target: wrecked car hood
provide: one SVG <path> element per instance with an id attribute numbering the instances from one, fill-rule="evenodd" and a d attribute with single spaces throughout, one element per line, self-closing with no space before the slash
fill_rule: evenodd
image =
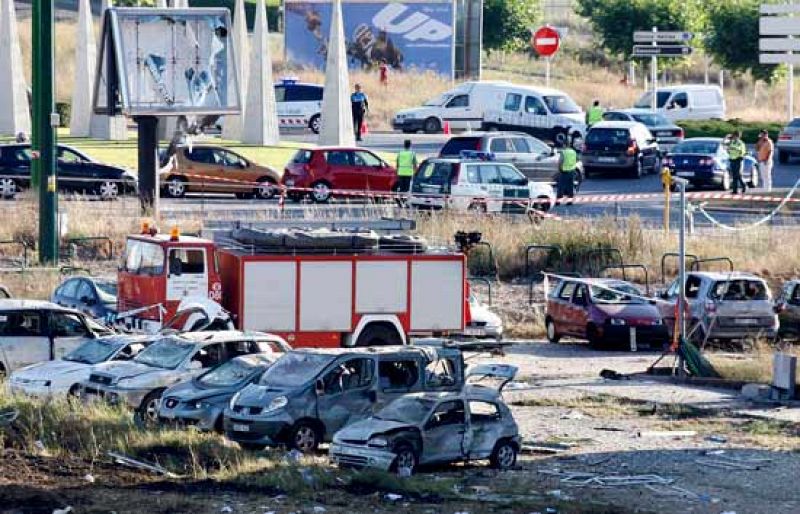
<path id="1" fill-rule="evenodd" d="M 236 403 L 238 405 L 248 407 L 257 407 L 267 405 L 272 399 L 286 394 L 287 390 L 275 387 L 256 384 L 250 384 L 241 390 L 239 397 Z"/>
<path id="2" fill-rule="evenodd" d="M 136 382 L 146 379 L 148 383 L 163 383 L 182 375 L 181 370 L 165 369 L 149 366 L 140 363 L 128 361 L 129 362 L 109 362 L 96 365 L 92 370 L 92 374 L 104 375 L 112 377 L 112 385 L 121 380 L 140 379 Z"/>
<path id="3" fill-rule="evenodd" d="M 13 373 L 13 377 L 28 380 L 51 379 L 55 376 L 65 375 L 81 371 L 87 372 L 91 368 L 90 364 L 69 361 L 57 360 L 55 361 L 50 361 L 34 364 L 20 369 Z"/>
<path id="4" fill-rule="evenodd" d="M 177 384 L 166 390 L 163 396 L 176 398 L 182 401 L 203 400 L 209 398 L 221 396 L 231 396 L 237 391 L 239 387 L 229 387 L 207 388 L 197 387 L 191 379 Z"/>
<path id="5" fill-rule="evenodd" d="M 344 428 L 335 434 L 334 440 L 338 442 L 345 440 L 350 441 L 361 441 L 366 442 L 372 437 L 386 433 L 394 430 L 414 428 L 414 426 L 404 422 L 389 420 L 385 420 L 372 417 L 354 423 Z"/>

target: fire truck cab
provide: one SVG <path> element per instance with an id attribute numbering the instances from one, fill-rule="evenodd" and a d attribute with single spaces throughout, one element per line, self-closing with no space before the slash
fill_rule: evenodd
<path id="1" fill-rule="evenodd" d="M 251 229 L 244 240 L 229 236 L 217 242 L 192 236 L 150 234 L 132 235 L 127 240 L 125 258 L 119 272 L 118 312 L 141 310 L 137 316 L 146 324 L 156 323 L 173 315 L 183 298 L 204 296 L 219 303 L 230 313 L 237 329 L 265 331 L 279 335 L 295 347 L 337 347 L 406 344 L 409 336 L 443 335 L 462 333 L 469 318 L 465 255 L 448 248 L 431 248 L 417 240 L 411 245 L 398 244 L 397 236 L 378 236 L 370 232 L 358 234 L 328 232 L 322 238 L 318 232 L 305 237 L 288 238 L 281 232 L 263 232 L 264 238 L 254 241 Z"/>

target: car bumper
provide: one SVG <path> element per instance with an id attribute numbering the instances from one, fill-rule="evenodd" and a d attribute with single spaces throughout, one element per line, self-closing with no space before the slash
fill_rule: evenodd
<path id="1" fill-rule="evenodd" d="M 503 335 L 503 325 L 496 325 L 474 326 L 468 325 L 464 330 L 463 334 L 466 336 L 480 338 L 493 338 L 500 339 Z"/>
<path id="2" fill-rule="evenodd" d="M 217 420 L 222 413 L 223 409 L 217 408 L 195 409 L 183 408 L 167 409 L 162 405 L 159 410 L 159 419 L 163 422 L 168 424 L 172 423 L 184 426 L 193 426 L 200 430 L 207 431 L 215 430 Z"/>
<path id="3" fill-rule="evenodd" d="M 703 170 L 673 170 L 671 175 L 685 179 L 695 184 L 722 184 L 723 182 L 725 172 L 720 169 L 718 170 L 709 171 Z"/>
<path id="4" fill-rule="evenodd" d="M 800 140 L 791 140 L 783 141 L 779 140 L 775 145 L 776 149 L 781 151 L 793 153 L 800 153 Z"/>
<path id="5" fill-rule="evenodd" d="M 388 471 L 396 458 L 396 455 L 390 451 L 360 446 L 332 443 L 329 450 L 329 456 L 332 463 L 342 467 L 373 468 Z"/>
<path id="6" fill-rule="evenodd" d="M 606 325 L 602 326 L 600 335 L 605 341 L 622 342 L 630 341 L 630 334 L 631 328 L 635 328 L 636 339 L 637 345 L 661 345 L 669 341 L 669 334 L 666 325 L 643 326 L 632 326 L 624 325 L 618 326 Z"/>
<path id="7" fill-rule="evenodd" d="M 260 418 L 256 419 L 237 415 L 227 416 L 224 417 L 224 429 L 226 437 L 234 442 L 269 445 L 271 446 L 281 444 L 285 442 L 288 436 L 290 429 L 293 424 L 293 420 L 287 415 L 281 415 L 268 418 L 270 419 Z"/>
<path id="8" fill-rule="evenodd" d="M 83 401 L 105 401 L 113 405 L 124 405 L 134 409 L 138 408 L 141 404 L 143 400 L 153 389 L 125 389 L 106 386 L 93 383 L 80 385 L 80 396 Z"/>
<path id="9" fill-rule="evenodd" d="M 425 209 L 444 209 L 447 205 L 447 200 L 442 196 L 426 196 L 412 193 L 408 200 L 408 204 L 414 207 Z"/>
<path id="10" fill-rule="evenodd" d="M 778 328 L 774 326 L 767 327 L 765 326 L 752 326 L 726 327 L 712 327 L 708 335 L 708 339 L 741 339 L 747 337 L 754 337 L 770 339 L 774 339 L 778 333 Z"/>
<path id="11" fill-rule="evenodd" d="M 584 168 L 600 169 L 604 169 L 608 170 L 615 169 L 632 168 L 636 162 L 636 157 L 614 157 L 613 160 L 606 160 L 611 158 L 606 158 L 594 156 L 583 156 L 581 162 Z"/>
<path id="12" fill-rule="evenodd" d="M 422 130 L 424 125 L 424 120 L 420 119 L 401 119 L 403 120 L 394 119 L 392 122 L 392 126 L 394 130 L 403 130 L 408 131 L 412 130 L 417 131 Z"/>
<path id="13" fill-rule="evenodd" d="M 57 393 L 52 388 L 52 386 L 46 386 L 42 384 L 21 383 L 10 380 L 8 386 L 9 392 L 13 395 L 22 395 L 34 398 L 45 399 L 53 396 Z M 62 394 L 66 394 L 65 390 Z"/>

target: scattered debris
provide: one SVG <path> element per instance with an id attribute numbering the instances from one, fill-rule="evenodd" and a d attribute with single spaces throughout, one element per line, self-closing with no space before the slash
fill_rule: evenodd
<path id="1" fill-rule="evenodd" d="M 284 459 L 286 462 L 295 463 L 299 462 L 303 455 L 301 452 L 296 449 L 292 449 L 292 450 L 286 453 Z"/>
<path id="2" fill-rule="evenodd" d="M 404 498 L 403 497 L 403 496 L 399 494 L 393 493 L 386 493 L 384 496 L 385 499 L 391 501 L 398 501 Z"/>
<path id="3" fill-rule="evenodd" d="M 576 445 L 541 442 L 529 441 L 531 442 L 523 442 L 520 449 L 521 452 L 526 453 L 553 454 L 561 453 L 567 451 Z"/>
<path id="4" fill-rule="evenodd" d="M 161 474 L 170 478 L 178 478 L 179 476 L 160 466 L 155 464 L 152 464 L 136 460 L 132 458 L 115 452 L 108 452 L 107 455 L 113 458 L 116 463 L 119 464 L 156 473 Z"/>
<path id="5" fill-rule="evenodd" d="M 721 443 L 726 443 L 728 439 L 726 437 L 718 435 L 713 435 L 705 437 L 705 440 L 710 442 Z"/>
<path id="6" fill-rule="evenodd" d="M 629 375 L 622 374 L 616 371 L 608 369 L 604 369 L 600 371 L 600 376 L 605 379 L 614 380 L 631 380 Z"/>
<path id="7" fill-rule="evenodd" d="M 626 430 L 621 428 L 615 427 L 599 426 L 601 427 L 593 427 L 594 430 L 602 431 L 617 432 L 623 432 Z"/>
<path id="8" fill-rule="evenodd" d="M 410 477 L 412 474 L 412 468 L 405 466 L 401 467 L 398 467 L 397 474 L 399 477 L 404 478 Z"/>
<path id="9" fill-rule="evenodd" d="M 763 458 L 740 458 L 729 456 L 716 456 L 716 458 L 709 458 L 705 457 L 694 460 L 697 463 L 709 467 L 728 470 L 760 470 L 762 466 L 771 462 L 771 459 Z"/>
<path id="10" fill-rule="evenodd" d="M 228 505 L 224 505 L 220 510 L 220 512 L 228 514 L 233 512 L 234 509 L 230 506 Z"/>
<path id="11" fill-rule="evenodd" d="M 506 391 L 511 390 L 519 390 L 532 389 L 533 385 L 526 382 L 512 381 L 507 384 L 504 388 Z"/>
<path id="12" fill-rule="evenodd" d="M 74 511 L 71 506 L 68 506 L 63 509 L 55 509 L 52 514 L 68 514 Z"/>
<path id="13" fill-rule="evenodd" d="M 586 416 L 583 412 L 576 410 L 572 410 L 560 416 L 560 419 L 584 419 Z"/>
<path id="14" fill-rule="evenodd" d="M 603 475 L 598 473 L 570 471 L 546 470 L 539 470 L 538 473 L 559 477 L 561 482 L 568 485 L 596 487 L 613 487 L 643 485 L 669 485 L 673 483 L 674 479 L 662 477 L 656 474 L 636 475 Z"/>
<path id="15" fill-rule="evenodd" d="M 303 480 L 307 485 L 312 486 L 316 483 L 316 478 L 313 473 L 311 469 L 306 468 L 302 468 L 299 470 Z"/>
<path id="16" fill-rule="evenodd" d="M 326 508 L 322 506 L 317 505 L 313 507 L 313 511 L 316 513 L 323 513 L 327 511 L 327 509 Z"/>
<path id="17" fill-rule="evenodd" d="M 677 438 L 697 436 L 697 432 L 693 430 L 676 430 L 674 431 L 642 431 L 638 432 L 638 437 L 672 437 Z"/>
<path id="18" fill-rule="evenodd" d="M 95 482 L 95 478 L 92 474 L 88 474 L 88 473 L 84 476 L 84 480 L 90 483 L 94 483 Z"/>
<path id="19" fill-rule="evenodd" d="M 482 495 L 487 494 L 490 492 L 490 488 L 487 486 L 477 485 L 471 486 L 471 488 L 475 494 Z"/>

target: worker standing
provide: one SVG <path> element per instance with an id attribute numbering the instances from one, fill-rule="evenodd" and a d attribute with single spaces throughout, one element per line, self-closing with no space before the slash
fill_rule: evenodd
<path id="1" fill-rule="evenodd" d="M 772 174 L 774 150 L 774 143 L 769 137 L 768 131 L 765 129 L 760 131 L 758 141 L 755 146 L 756 154 L 761 181 L 765 190 L 771 191 L 772 187 Z"/>
<path id="2" fill-rule="evenodd" d="M 388 78 L 389 71 L 388 66 L 385 60 L 380 63 L 379 69 L 379 80 L 381 85 L 388 88 L 389 76 Z"/>
<path id="3" fill-rule="evenodd" d="M 411 180 L 418 166 L 416 153 L 411 150 L 411 140 L 404 140 L 404 149 L 397 154 L 396 163 L 397 178 L 396 189 L 398 193 L 407 193 L 410 189 Z"/>
<path id="4" fill-rule="evenodd" d="M 559 163 L 559 177 L 557 187 L 558 191 L 557 195 L 559 199 L 565 197 L 573 199 L 575 195 L 575 175 L 578 165 L 578 156 L 576 150 L 567 144 L 565 147 L 560 150 Z"/>
<path id="5" fill-rule="evenodd" d="M 366 94 L 362 92 L 360 84 L 355 84 L 354 91 L 351 95 L 351 104 L 353 123 L 356 141 L 362 141 L 361 137 L 364 119 L 369 109 L 368 98 Z"/>
<path id="6" fill-rule="evenodd" d="M 727 151 L 729 156 L 729 171 L 731 175 L 732 183 L 732 190 L 733 194 L 738 194 L 740 186 L 742 194 L 746 193 L 746 186 L 742 178 L 742 169 L 743 159 L 746 153 L 746 147 L 744 143 L 741 139 L 741 132 L 735 131 L 724 139 L 723 144 Z"/>
<path id="7" fill-rule="evenodd" d="M 587 110 L 586 115 L 586 124 L 588 128 L 601 121 L 602 121 L 603 117 L 604 111 L 600 104 L 599 100 L 594 100 L 593 105 Z"/>

